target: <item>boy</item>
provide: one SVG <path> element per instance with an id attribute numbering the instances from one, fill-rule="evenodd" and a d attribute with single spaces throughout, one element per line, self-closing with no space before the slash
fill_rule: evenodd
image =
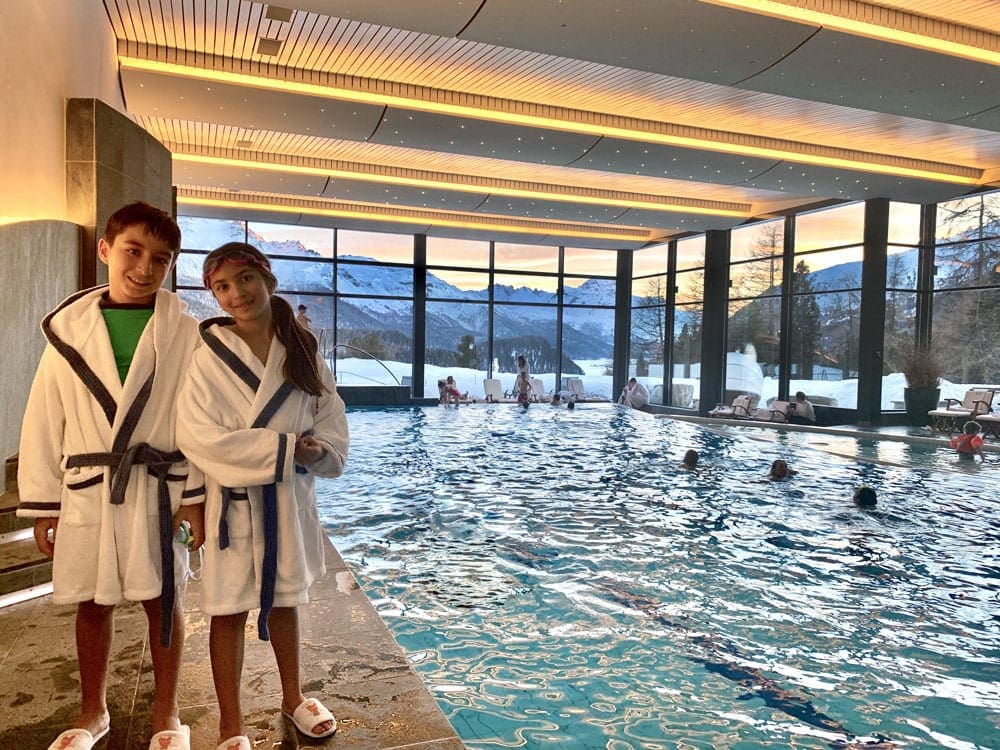
<path id="1" fill-rule="evenodd" d="M 52 749 L 88 750 L 110 730 L 106 688 L 115 605 L 125 600 L 142 602 L 148 619 L 155 688 L 150 749 L 189 750 L 189 729 L 179 723 L 176 695 L 183 640 L 183 625 L 176 595 L 176 574 L 184 569 L 185 550 L 172 544 L 172 535 L 186 520 L 196 549 L 203 541 L 203 478 L 176 449 L 176 394 L 198 339 L 197 320 L 185 314 L 178 296 L 160 287 L 180 248 L 180 230 L 169 215 L 144 203 L 133 203 L 113 213 L 98 247 L 99 258 L 108 266 L 109 284 L 72 294 L 41 322 L 47 341 L 29 397 L 19 447 L 19 516 L 35 518 L 35 539 L 40 550 L 53 559 L 53 602 L 77 605 L 76 634 L 82 698 L 81 712 L 73 726 L 49 745 Z"/>
<path id="2" fill-rule="evenodd" d="M 950 444 L 960 455 L 972 458 L 978 455 L 981 461 L 984 460 L 983 446 L 984 442 L 983 438 L 980 433 L 982 428 L 979 422 L 971 420 L 965 423 L 962 433 L 951 439 Z"/>
<path id="3" fill-rule="evenodd" d="M 529 377 L 526 372 L 519 372 L 515 385 L 517 393 L 516 399 L 517 403 L 527 408 L 531 399 L 531 393 L 532 389 Z"/>

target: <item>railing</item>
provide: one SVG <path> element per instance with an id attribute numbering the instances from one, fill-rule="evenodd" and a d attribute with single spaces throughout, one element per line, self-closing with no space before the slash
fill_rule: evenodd
<path id="1" fill-rule="evenodd" d="M 374 355 L 356 346 L 339 343 L 333 347 L 332 352 L 333 370 L 335 377 L 337 372 L 337 360 L 336 353 L 338 349 L 344 349 L 359 352 L 378 363 L 393 379 L 398 386 L 404 385 L 391 370 L 379 359 Z M 369 378 L 373 382 L 378 382 Z"/>

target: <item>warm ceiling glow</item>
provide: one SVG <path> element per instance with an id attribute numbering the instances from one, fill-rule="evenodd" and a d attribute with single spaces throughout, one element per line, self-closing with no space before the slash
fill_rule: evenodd
<path id="1" fill-rule="evenodd" d="M 383 81 L 358 80 L 357 88 L 309 83 L 158 61 L 124 55 L 119 58 L 121 67 L 170 75 L 333 99 L 395 107 L 596 136 L 601 136 L 687 148 L 790 161 L 805 164 L 967 185 L 979 185 L 983 175 L 982 170 L 958 165 L 934 163 L 903 157 L 828 147 L 815 147 L 778 139 L 699 129 L 706 136 L 697 138 L 688 128 L 659 122 L 631 119 L 631 127 L 616 126 L 611 123 L 630 119 L 588 112 L 547 107 L 534 107 L 526 103 L 413 87 L 396 87 Z M 540 112 L 560 110 L 561 117 L 527 113 L 530 108 Z M 399 93 L 419 89 L 425 97 Z M 753 140 L 771 145 L 751 145 Z M 486 109 L 485 103 L 492 103 L 496 108 Z M 366 82 L 371 84 L 371 90 L 363 88 Z M 709 137 L 714 131 L 719 138 Z"/>
<path id="2" fill-rule="evenodd" d="M 592 228 L 585 228 L 581 225 L 568 225 L 564 223 L 532 220 L 529 225 L 508 224 L 503 222 L 504 217 L 497 217 L 498 221 L 454 218 L 454 214 L 439 214 L 435 212 L 407 210 L 407 214 L 395 213 L 389 208 L 380 211 L 378 206 L 366 206 L 367 210 L 352 210 L 348 208 L 324 208 L 312 205 L 272 203 L 254 200 L 231 200 L 185 195 L 179 192 L 177 198 L 178 205 L 213 207 L 241 210 L 258 210 L 272 212 L 340 218 L 348 218 L 409 224 L 427 224 L 440 227 L 536 235 L 553 234 L 561 236 L 616 241 L 624 243 L 644 243 L 650 240 L 649 232 L 629 227 L 603 229 L 596 225 Z"/>
<path id="3" fill-rule="evenodd" d="M 462 175 L 455 175 L 450 179 L 443 173 L 438 177 L 415 177 L 420 170 L 407 169 L 393 170 L 386 172 L 366 171 L 363 164 L 356 170 L 305 166 L 174 152 L 171 156 L 177 161 L 324 177 L 330 177 L 405 186 L 450 190 L 480 194 L 605 206 L 611 206 L 743 218 L 749 217 L 750 206 L 746 204 L 743 210 L 717 207 L 721 202 L 693 200 L 663 196 L 654 201 L 650 196 L 619 191 L 599 191 L 604 194 L 586 194 L 581 191 L 592 190 L 596 193 L 600 190 L 584 187 L 572 193 L 558 192 L 564 186 L 535 183 L 533 188 L 511 187 L 511 181 L 493 180 L 480 184 L 461 182 Z M 609 193 L 625 196 L 620 198 L 610 197 Z"/>
<path id="4" fill-rule="evenodd" d="M 828 1 L 820 2 L 777 0 L 700 0 L 703 2 L 770 16 L 796 22 L 806 23 L 849 34 L 858 35 L 887 42 L 982 62 L 991 65 L 1000 65 L 1000 51 L 971 45 L 901 29 L 893 28 L 859 18 L 852 18 L 830 12 L 831 5 Z M 929 19 L 870 3 L 840 3 L 847 10 L 856 12 L 868 10 L 881 11 L 883 16 L 888 13 L 910 19 L 916 24 Z M 807 6 L 811 4 L 825 9 L 821 11 Z M 947 22 L 940 22 L 949 26 L 954 26 Z"/>

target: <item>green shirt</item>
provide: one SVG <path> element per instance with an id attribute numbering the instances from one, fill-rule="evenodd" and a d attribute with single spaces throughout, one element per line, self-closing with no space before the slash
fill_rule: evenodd
<path id="1" fill-rule="evenodd" d="M 117 306 L 102 306 L 102 314 L 107 327 L 120 379 L 124 383 L 131 365 L 136 348 L 143 332 L 154 311 L 153 307 Z"/>

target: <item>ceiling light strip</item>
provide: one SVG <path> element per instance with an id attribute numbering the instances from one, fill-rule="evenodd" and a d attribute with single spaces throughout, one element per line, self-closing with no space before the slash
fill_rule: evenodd
<path id="1" fill-rule="evenodd" d="M 251 161 L 243 153 L 238 157 L 218 154 L 225 149 L 208 148 L 199 150 L 168 143 L 174 159 L 183 162 L 372 182 L 376 183 L 529 199 L 628 208 L 640 208 L 657 211 L 692 213 L 740 218 L 748 218 L 751 208 L 749 204 L 734 203 L 568 186 L 437 172 L 407 168 L 304 157 L 277 156 L 255 152 Z"/>
<path id="2" fill-rule="evenodd" d="M 617 241 L 628 243 L 646 243 L 652 238 L 649 231 L 634 227 L 615 227 L 595 224 L 590 225 L 541 220 L 527 220 L 491 215 L 480 216 L 451 212 L 390 207 L 385 205 L 308 199 L 295 196 L 258 193 L 239 193 L 208 188 L 178 187 L 177 200 L 179 205 L 215 207 L 313 215 L 327 217 L 411 224 L 423 224 L 442 227 L 536 235 L 540 234 Z"/>
<path id="3" fill-rule="evenodd" d="M 706 3 L 818 26 L 833 30 L 994 65 L 1000 65 L 1000 36 L 984 30 L 857 0 L 700 0 Z"/>
<path id="4" fill-rule="evenodd" d="M 191 52 L 188 60 L 197 58 L 197 64 L 180 64 L 169 61 L 178 51 L 166 48 L 119 41 L 119 62 L 123 68 L 279 91 L 463 117 L 672 146 L 791 161 L 797 163 L 968 185 L 979 184 L 983 170 L 964 166 L 786 140 L 599 113 L 351 76 L 277 67 Z"/>

